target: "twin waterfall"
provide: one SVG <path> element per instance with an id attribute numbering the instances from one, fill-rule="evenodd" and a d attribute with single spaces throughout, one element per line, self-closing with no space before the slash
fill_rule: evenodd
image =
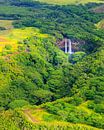
<path id="1" fill-rule="evenodd" d="M 71 53 L 73 53 L 72 50 L 72 43 L 70 39 L 65 39 L 65 53 L 73 54 Z"/>

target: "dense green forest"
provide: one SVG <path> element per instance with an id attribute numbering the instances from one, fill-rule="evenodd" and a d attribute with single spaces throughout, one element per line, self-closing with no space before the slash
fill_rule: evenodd
<path id="1" fill-rule="evenodd" d="M 104 28 L 99 27 L 99 22 L 104 20 L 104 14 L 101 3 L 89 3 L 84 5 L 80 4 L 76 5 L 53 5 L 31 0 L 1 0 L 0 3 L 0 130 L 104 130 Z M 80 41 L 84 41 L 84 44 L 79 43 L 78 47 L 78 51 L 71 55 L 65 53 L 56 45 L 57 41 L 61 41 L 65 38 L 68 38 L 72 40 Z M 100 11 L 95 11 L 99 8 Z"/>

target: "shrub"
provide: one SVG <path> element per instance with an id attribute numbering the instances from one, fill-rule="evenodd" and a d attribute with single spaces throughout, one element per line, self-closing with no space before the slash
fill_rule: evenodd
<path id="1" fill-rule="evenodd" d="M 24 106 L 29 105 L 29 103 L 27 101 L 23 100 L 15 100 L 9 104 L 9 108 L 13 109 L 18 108 L 20 108 Z"/>
<path id="2" fill-rule="evenodd" d="M 7 50 L 11 50 L 12 48 L 12 46 L 8 44 L 9 45 L 5 45 L 5 49 Z"/>

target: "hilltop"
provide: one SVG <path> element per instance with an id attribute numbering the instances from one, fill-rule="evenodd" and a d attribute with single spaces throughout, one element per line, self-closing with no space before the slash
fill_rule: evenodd
<path id="1" fill-rule="evenodd" d="M 39 0 L 37 1 L 44 2 L 51 4 L 57 4 L 61 5 L 72 4 L 85 4 L 90 2 L 91 3 L 104 3 L 104 1 L 102 0 Z"/>

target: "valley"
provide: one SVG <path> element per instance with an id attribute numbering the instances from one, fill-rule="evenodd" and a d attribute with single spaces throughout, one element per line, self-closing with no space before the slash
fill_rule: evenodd
<path id="1" fill-rule="evenodd" d="M 87 1 L 79 0 L 66 0 L 68 1 L 58 0 L 49 1 L 42 0 L 38 1 L 32 0 L 5 0 L 0 2 L 0 130 L 104 130 L 104 22 L 103 1 L 95 0 L 85 0 Z"/>

